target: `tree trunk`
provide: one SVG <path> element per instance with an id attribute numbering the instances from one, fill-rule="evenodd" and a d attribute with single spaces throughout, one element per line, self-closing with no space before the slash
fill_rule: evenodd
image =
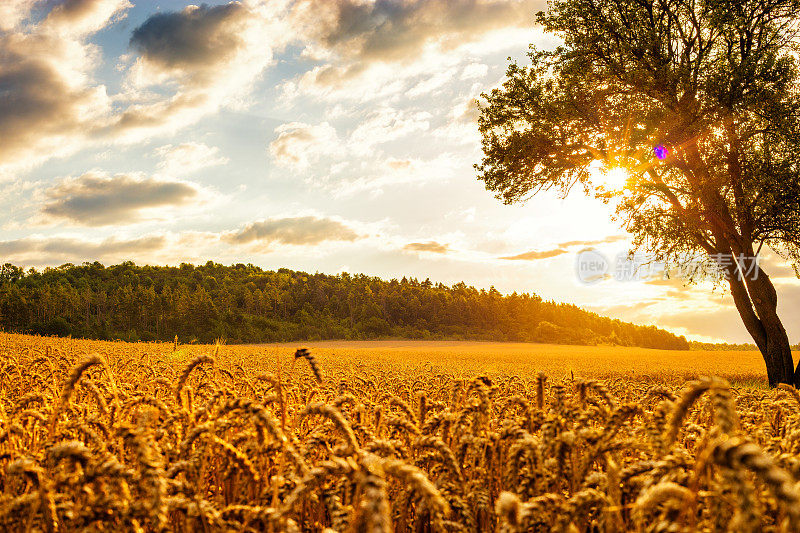
<path id="1" fill-rule="evenodd" d="M 773 387 L 780 383 L 787 383 L 796 386 L 800 386 L 797 380 L 798 374 L 794 369 L 790 343 L 784 327 L 776 312 L 770 308 L 762 309 L 762 305 L 755 305 L 765 332 L 766 340 L 765 346 L 760 350 L 767 366 L 769 378 L 769 369 L 773 370 L 769 383 Z"/>
<path id="2" fill-rule="evenodd" d="M 770 387 L 774 387 L 781 383 L 787 383 L 800 388 L 800 364 L 796 371 L 793 364 L 790 341 L 777 312 L 777 294 L 771 281 L 765 272 L 756 266 L 753 273 L 730 272 L 728 278 L 733 298 L 738 311 L 747 329 L 764 358 Z"/>

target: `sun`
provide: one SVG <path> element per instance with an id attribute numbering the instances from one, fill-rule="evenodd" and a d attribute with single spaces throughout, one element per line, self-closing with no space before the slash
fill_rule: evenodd
<path id="1" fill-rule="evenodd" d="M 614 167 L 607 169 L 598 169 L 596 173 L 596 178 L 600 184 L 604 186 L 605 189 L 612 190 L 616 190 L 624 188 L 630 176 L 630 175 L 626 169 L 621 167 Z"/>
<path id="2" fill-rule="evenodd" d="M 608 164 L 604 164 L 600 161 L 594 161 L 589 166 L 589 171 L 592 183 L 600 189 L 606 192 L 617 191 L 622 190 L 627 185 L 631 175 L 626 167 Z"/>

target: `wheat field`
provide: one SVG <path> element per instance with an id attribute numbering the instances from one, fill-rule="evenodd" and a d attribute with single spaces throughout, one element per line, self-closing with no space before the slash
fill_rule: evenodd
<path id="1" fill-rule="evenodd" d="M 704 376 L 718 376 L 738 385 L 765 386 L 765 369 L 762 357 L 758 351 L 696 351 L 666 350 L 613 346 L 583 346 L 544 344 L 459 341 L 407 341 L 325 341 L 313 343 L 314 352 L 328 364 L 359 364 L 381 368 L 390 367 L 413 371 L 422 365 L 429 370 L 448 374 L 460 379 L 466 379 L 482 374 L 530 377 L 544 371 L 551 380 L 577 376 L 600 379 L 632 378 L 638 380 L 678 383 Z M 279 353 L 293 353 L 297 344 L 282 343 L 259 346 L 274 358 Z M 241 347 L 246 353 L 251 347 Z M 800 356 L 795 352 L 795 363 Z"/>
<path id="2" fill-rule="evenodd" d="M 0 529 L 7 531 L 247 531 L 405 532 L 452 531 L 800 531 L 800 395 L 792 388 L 766 390 L 752 354 L 736 354 L 469 343 L 319 343 L 302 352 L 294 345 L 246 346 L 191 346 L 113 343 L 0 334 Z M 706 370 L 729 379 L 702 377 Z"/>

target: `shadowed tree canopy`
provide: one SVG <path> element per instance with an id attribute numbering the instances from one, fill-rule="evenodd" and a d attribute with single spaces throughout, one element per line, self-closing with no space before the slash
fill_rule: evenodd
<path id="1" fill-rule="evenodd" d="M 486 96 L 479 123 L 485 157 L 476 167 L 480 180 L 505 203 L 523 201 L 542 190 L 555 189 L 565 195 L 576 185 L 615 205 L 618 217 L 633 236 L 635 247 L 672 266 L 703 258 L 707 266 L 722 272 L 745 326 L 765 358 L 770 385 L 782 382 L 800 384 L 800 368 L 795 372 L 788 338 L 777 313 L 777 294 L 769 277 L 753 259 L 765 244 L 797 266 L 800 258 L 800 95 L 798 91 L 797 38 L 800 0 L 755 0 L 734 2 L 717 0 L 552 0 L 547 11 L 536 17 L 546 32 L 556 35 L 562 44 L 554 50 L 529 50 L 530 65 L 509 64 L 506 82 Z M 601 173 L 616 167 L 627 169 L 628 181 L 618 191 L 591 181 L 599 164 Z M 667 156 L 660 160 L 653 151 L 658 146 L 666 147 Z"/>

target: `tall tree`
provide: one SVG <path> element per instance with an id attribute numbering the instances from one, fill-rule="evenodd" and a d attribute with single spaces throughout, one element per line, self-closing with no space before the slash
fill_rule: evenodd
<path id="1" fill-rule="evenodd" d="M 789 340 L 777 312 L 777 293 L 769 277 L 753 259 L 765 244 L 797 266 L 800 259 L 800 114 L 796 33 L 800 16 L 800 0 L 555 0 L 536 18 L 545 31 L 558 37 L 562 44 L 553 50 L 530 49 L 528 66 L 510 64 L 504 84 L 487 95 L 479 120 L 484 156 L 476 168 L 485 185 L 506 203 L 522 201 L 542 190 L 555 189 L 566 195 L 575 184 L 616 205 L 618 216 L 633 237 L 634 247 L 673 266 L 702 257 L 707 265 L 721 268 L 743 323 L 764 357 L 770 385 L 785 382 L 800 385 L 800 368 L 794 370 Z M 594 165 L 605 171 L 618 166 L 628 171 L 626 186 L 616 191 L 592 181 Z"/>

